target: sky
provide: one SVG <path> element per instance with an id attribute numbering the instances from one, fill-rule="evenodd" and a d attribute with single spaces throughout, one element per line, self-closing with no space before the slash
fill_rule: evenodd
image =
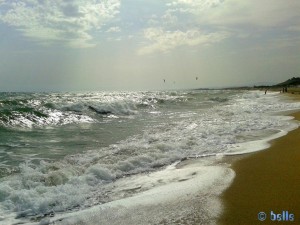
<path id="1" fill-rule="evenodd" d="M 184 89 L 195 88 L 229 87 L 233 86 L 278 83 L 300 74 L 300 1 L 296 0 L 139 0 L 0 0 L 0 91 L 98 91 Z"/>

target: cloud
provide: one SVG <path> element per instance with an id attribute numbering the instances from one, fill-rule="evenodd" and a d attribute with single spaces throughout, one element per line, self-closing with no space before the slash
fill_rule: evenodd
<path id="1" fill-rule="evenodd" d="M 120 27 L 111 27 L 105 32 L 110 33 L 116 33 L 121 32 L 121 31 Z"/>
<path id="2" fill-rule="evenodd" d="M 170 11 L 166 11 L 166 13 L 161 17 L 163 18 L 161 18 L 164 24 L 170 26 L 176 25 L 178 23 L 178 19 L 177 16 L 173 15 Z"/>
<path id="3" fill-rule="evenodd" d="M 180 6 L 185 5 L 191 8 L 191 9 L 195 9 L 196 8 L 202 10 L 202 9 L 214 7 L 218 5 L 223 2 L 225 1 L 223 0 L 178 0 L 174 1 L 170 2 L 172 3 L 167 3 L 167 6 Z"/>
<path id="4" fill-rule="evenodd" d="M 181 46 L 210 45 L 214 43 L 220 42 L 226 38 L 251 39 L 255 42 L 258 37 L 268 40 L 276 38 L 270 35 L 273 32 L 277 37 L 286 32 L 295 32 L 299 31 L 299 26 L 298 22 L 300 18 L 299 10 L 300 6 L 300 1 L 289 0 L 283 1 L 263 0 L 239 1 L 241 0 L 173 0 L 166 4 L 167 8 L 163 15 L 152 18 L 148 21 L 149 28 L 145 29 L 143 36 L 145 41 L 142 47 L 138 50 L 138 54 L 148 54 L 156 52 L 166 52 Z M 294 41 L 293 45 L 299 43 Z"/>
<path id="5" fill-rule="evenodd" d="M 273 27 L 284 26 L 289 23 L 296 24 L 299 20 L 300 14 L 299 16 L 300 1 L 288 0 L 283 1 L 265 0 L 253 0 L 249 1 L 231 0 L 175 0 L 167 5 L 175 12 L 188 13 L 195 15 L 197 18 L 198 23 L 204 24 L 228 26 L 243 25 L 249 25 L 263 27 Z"/>
<path id="6" fill-rule="evenodd" d="M 148 54 L 156 52 L 167 52 L 171 50 L 180 46 L 195 46 L 200 44 L 205 46 L 213 44 L 221 41 L 229 36 L 229 33 L 223 32 L 205 33 L 200 31 L 196 29 L 191 29 L 184 31 L 177 30 L 175 31 L 167 31 L 162 28 L 149 28 L 144 30 L 144 37 L 149 43 L 138 50 L 138 54 L 141 55 Z"/>
<path id="7" fill-rule="evenodd" d="M 46 43 L 61 42 L 72 47 L 89 47 L 94 46 L 92 32 L 95 30 L 99 29 L 106 23 L 115 17 L 119 12 L 120 4 L 120 0 L 100 1 L 102 0 L 88 0 L 84 1 L 80 0 L 67 1 L 61 0 L 21 0 L 17 1 L 9 0 L 0 1 L 0 22 L 1 22 L 13 27 L 22 32 L 23 35 L 41 42 Z"/>
<path id="8" fill-rule="evenodd" d="M 156 52 L 167 52 L 181 46 L 195 46 L 199 45 L 206 46 L 219 42 L 229 37 L 230 33 L 227 31 L 215 29 L 209 29 L 202 27 L 200 23 L 197 20 L 197 16 L 195 16 L 193 10 L 197 11 L 201 8 L 202 9 L 213 7 L 221 1 L 217 0 L 203 1 L 183 0 L 171 1 L 173 2 L 166 3 L 167 8 L 162 15 L 153 15 L 148 21 L 149 27 L 143 30 L 143 37 L 145 40 L 142 47 L 138 51 L 138 55 L 150 54 Z"/>

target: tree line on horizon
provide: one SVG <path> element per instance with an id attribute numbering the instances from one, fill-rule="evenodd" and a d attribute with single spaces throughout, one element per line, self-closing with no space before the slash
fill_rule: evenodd
<path id="1" fill-rule="evenodd" d="M 258 86 L 254 86 L 254 88 L 273 88 L 288 87 L 292 87 L 299 86 L 300 84 L 300 77 L 294 77 L 292 78 L 287 80 L 281 83 L 280 83 L 273 85 L 266 85 Z"/>

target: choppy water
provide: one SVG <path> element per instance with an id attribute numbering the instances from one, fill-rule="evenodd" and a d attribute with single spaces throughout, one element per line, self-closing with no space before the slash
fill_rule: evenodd
<path id="1" fill-rule="evenodd" d="M 0 224 L 8 224 L 8 217 L 17 217 L 30 220 L 57 212 L 64 212 L 81 209 L 94 205 L 111 201 L 117 198 L 115 193 L 108 194 L 107 185 L 125 176 L 146 172 L 151 172 L 187 157 L 199 157 L 242 153 L 263 148 L 261 140 L 287 131 L 298 126 L 287 117 L 275 113 L 300 108 L 300 103 L 283 101 L 278 93 L 265 94 L 259 91 L 197 90 L 191 91 L 156 92 L 109 92 L 87 93 L 0 93 L 0 215 Z"/>

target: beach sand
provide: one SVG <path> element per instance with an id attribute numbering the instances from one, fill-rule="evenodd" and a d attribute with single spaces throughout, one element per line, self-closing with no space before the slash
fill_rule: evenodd
<path id="1" fill-rule="evenodd" d="M 300 224 L 300 134 L 300 128 L 299 128 L 288 133 L 287 135 L 272 141 L 269 149 L 255 153 L 250 154 L 233 163 L 232 167 L 237 174 L 231 186 L 224 192 L 222 196 L 224 207 L 224 212 L 219 221 L 219 224 L 226 225 L 230 225 L 241 224 L 245 225 L 254 224 Z M 277 214 L 287 211 L 291 214 L 294 214 L 294 222 L 275 222 L 271 221 L 271 211 Z M 263 222 L 258 219 L 258 212 L 265 212 L 267 217 Z M 292 114 L 295 118 L 300 121 L 300 112 Z"/>

